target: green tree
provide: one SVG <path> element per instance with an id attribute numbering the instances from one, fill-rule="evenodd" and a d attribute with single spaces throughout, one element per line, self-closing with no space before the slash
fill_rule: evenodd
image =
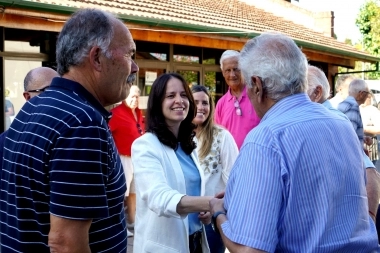
<path id="1" fill-rule="evenodd" d="M 379 0 L 369 0 L 361 7 L 357 18 L 356 19 L 356 23 L 363 37 L 363 46 L 366 51 L 376 56 L 380 56 L 380 4 Z M 368 79 L 380 79 L 380 72 L 374 72 L 372 73 L 367 73 Z M 374 64 L 369 69 L 376 69 L 376 66 Z"/>

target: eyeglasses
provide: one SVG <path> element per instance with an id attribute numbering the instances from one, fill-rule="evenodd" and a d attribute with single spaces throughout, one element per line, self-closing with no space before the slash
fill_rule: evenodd
<path id="1" fill-rule="evenodd" d="M 136 124 L 138 132 L 139 132 L 142 136 L 144 132 L 141 128 L 140 124 L 138 123 Z"/>
<path id="2" fill-rule="evenodd" d="M 242 115 L 242 113 L 239 102 L 236 98 L 234 102 L 235 110 L 237 115 L 240 116 Z"/>
<path id="3" fill-rule="evenodd" d="M 48 88 L 50 87 L 48 86 L 42 88 L 41 89 L 29 90 L 26 92 L 37 92 L 42 93 L 43 92 Z"/>
<path id="4" fill-rule="evenodd" d="M 370 92 L 362 90 L 361 92 L 363 92 L 367 94 L 368 96 L 370 93 Z"/>

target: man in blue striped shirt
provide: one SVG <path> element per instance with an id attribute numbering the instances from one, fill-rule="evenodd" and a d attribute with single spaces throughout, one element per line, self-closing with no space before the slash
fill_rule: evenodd
<path id="1" fill-rule="evenodd" d="M 320 103 L 326 108 L 330 111 L 337 114 L 345 119 L 349 121 L 348 117 L 344 113 L 333 107 L 328 99 L 330 92 L 330 86 L 326 77 L 324 73 L 318 67 L 308 65 L 308 94 L 312 102 Z M 366 169 L 366 184 L 368 203 L 369 213 L 371 217 L 375 222 L 378 208 L 379 204 L 380 194 L 380 179 L 379 175 L 376 171 L 375 166 L 370 159 L 365 153 L 363 148 L 361 154 L 363 157 L 364 168 Z"/>
<path id="2" fill-rule="evenodd" d="M 369 216 L 362 157 L 357 155 L 360 151 L 361 146 L 350 123 L 341 117 L 328 111 L 320 104 L 311 102 L 307 94 L 307 60 L 295 43 L 287 36 L 276 33 L 265 33 L 247 42 L 241 53 L 239 64 L 245 80 L 250 87 L 248 93 L 256 111 L 262 119 L 259 125 L 248 134 L 230 176 L 227 186 L 224 200 L 215 198 L 210 201 L 214 220 L 228 249 L 233 252 L 379 252 L 374 223 Z"/>
<path id="3" fill-rule="evenodd" d="M 123 171 L 107 122 L 111 116 L 103 107 L 125 99 L 128 91 L 127 78 L 131 72 L 137 72 L 138 68 L 132 59 L 135 49 L 135 44 L 129 31 L 123 23 L 111 14 L 100 10 L 90 9 L 82 9 L 73 15 L 65 24 L 57 40 L 57 72 L 62 76 L 53 79 L 49 89 L 40 95 L 31 99 L 23 106 L 11 126 L 5 141 L 3 167 L 1 175 L 0 209 L 1 233 L 1 252 L 81 252 L 126 252 L 127 244 L 126 224 L 123 209 L 123 200 L 126 189 Z"/>
<path id="4" fill-rule="evenodd" d="M 359 108 L 359 105 L 363 104 L 367 98 L 370 93 L 368 86 L 364 80 L 360 79 L 353 79 L 349 85 L 349 90 L 348 88 L 349 96 L 338 105 L 338 109 L 342 112 L 348 117 L 352 124 L 362 146 L 364 142 L 364 132 L 363 125 Z"/>

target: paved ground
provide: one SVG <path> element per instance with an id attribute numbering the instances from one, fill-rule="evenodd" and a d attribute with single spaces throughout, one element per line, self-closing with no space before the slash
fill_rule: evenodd
<path id="1" fill-rule="evenodd" d="M 128 240 L 128 244 L 127 253 L 133 253 L 133 238 L 135 237 L 129 237 Z M 229 253 L 230 252 L 226 249 L 225 253 Z M 129 230 L 132 232 L 133 232 L 133 230 Z"/>
<path id="2" fill-rule="evenodd" d="M 128 244 L 127 253 L 133 253 L 133 241 L 134 237 L 128 237 Z M 134 230 L 129 229 L 132 233 L 133 231 Z"/>

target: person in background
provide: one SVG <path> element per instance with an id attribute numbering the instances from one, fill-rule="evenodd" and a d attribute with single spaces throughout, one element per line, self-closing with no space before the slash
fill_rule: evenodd
<path id="1" fill-rule="evenodd" d="M 108 124 L 111 115 L 104 107 L 120 102 L 127 97 L 128 85 L 126 81 L 130 74 L 139 71 L 133 60 L 136 46 L 128 29 L 123 22 L 110 13 L 97 9 L 80 9 L 66 21 L 58 37 L 56 49 L 57 71 L 61 77 L 53 78 L 49 89 L 25 103 L 15 119 L 7 135 L 4 146 L 3 166 L 0 188 L 1 252 L 53 252 L 127 252 L 127 237 L 123 203 L 126 190 L 124 173 Z"/>
<path id="2" fill-rule="evenodd" d="M 342 74 L 344 75 L 340 75 L 336 81 L 335 88 L 336 95 L 329 100 L 331 105 L 335 108 L 337 109 L 339 104 L 347 98 L 349 94 L 348 93 L 348 89 L 349 85 L 354 78 L 355 77 L 349 74 Z"/>
<path id="3" fill-rule="evenodd" d="M 343 113 L 337 109 L 333 107 L 328 99 L 330 92 L 330 86 L 326 77 L 324 73 L 319 68 L 308 65 L 308 94 L 311 100 L 311 101 L 322 104 L 326 108 L 330 111 L 340 116 L 345 120 L 349 121 L 348 117 Z M 361 154 L 363 158 L 363 165 L 366 170 L 366 186 L 368 202 L 368 207 L 369 213 L 372 219 L 376 220 L 380 195 L 380 179 L 379 175 L 375 169 L 375 165 L 371 161 L 369 157 L 365 153 L 362 149 Z"/>
<path id="4" fill-rule="evenodd" d="M 347 253 L 368 252 L 380 252 L 374 222 L 369 216 L 362 156 L 358 155 L 362 149 L 350 122 L 311 101 L 307 94 L 307 59 L 295 42 L 286 35 L 272 32 L 262 34 L 248 41 L 242 50 L 239 65 L 248 86 L 248 94 L 261 121 L 259 125 L 248 134 L 243 147 L 231 171 L 224 197 L 222 193 L 210 201 L 213 222 L 220 233 L 226 246 L 230 252 L 256 253 L 261 252 L 317 252 L 322 253 L 343 252 Z"/>
<path id="5" fill-rule="evenodd" d="M 364 141 L 368 145 L 372 144 L 367 140 L 371 138 L 364 138 L 364 132 L 362 118 L 361 118 L 359 106 L 364 103 L 370 93 L 368 86 L 364 80 L 360 79 L 355 79 L 350 82 L 348 90 L 348 94 L 347 98 L 338 105 L 338 109 L 346 115 L 352 124 L 355 131 L 359 140 L 363 147 Z"/>
<path id="6" fill-rule="evenodd" d="M 226 94 L 221 97 L 217 103 L 215 111 L 215 123 L 224 127 L 232 134 L 239 149 L 240 149 L 248 132 L 259 124 L 260 120 L 248 98 L 246 86 L 241 76 L 240 70 L 238 66 L 240 53 L 233 50 L 227 50 L 221 55 L 220 64 L 223 76 L 228 86 L 228 90 Z"/>
<path id="7" fill-rule="evenodd" d="M 205 176 L 205 195 L 209 196 L 213 196 L 218 193 L 225 190 L 231 169 L 238 155 L 238 148 L 231 134 L 224 128 L 214 124 L 214 104 L 213 100 L 205 86 L 198 85 L 194 85 L 191 87 L 196 107 L 196 116 L 192 122 L 197 126 L 195 131 L 198 142 L 197 148 L 200 164 Z M 225 253 L 225 247 L 221 238 L 212 228 L 211 224 L 205 226 L 206 229 L 207 238 L 211 253 Z"/>
<path id="8" fill-rule="evenodd" d="M 202 223 L 209 224 L 210 220 L 209 207 L 208 203 L 211 197 L 203 196 L 205 192 L 205 179 L 203 171 L 199 165 L 195 142 L 193 140 L 195 126 L 192 122 L 196 113 L 196 107 L 189 87 L 183 77 L 176 73 L 162 74 L 155 80 L 152 86 L 148 101 L 146 116 L 146 133 L 134 141 L 132 145 L 132 160 L 135 172 L 136 200 L 137 204 L 135 225 L 134 252 L 152 252 L 159 253 L 176 252 L 205 253 L 209 251 Z"/>
<path id="9" fill-rule="evenodd" d="M 371 92 L 363 104 L 359 106 L 361 118 L 362 118 L 364 134 L 365 136 L 369 136 L 371 138 L 375 137 L 380 135 L 380 112 L 377 108 L 377 107 L 372 104 L 373 95 Z M 371 148 L 371 156 L 374 163 L 379 173 L 380 171 L 380 164 L 378 161 L 377 163 L 379 156 L 378 151 L 379 151 L 377 147 L 378 146 L 378 139 L 374 138 L 375 142 L 371 146 L 367 146 L 370 148 L 371 147 L 375 147 L 377 148 Z M 372 152 L 376 151 L 376 153 Z"/>
<path id="10" fill-rule="evenodd" d="M 14 116 L 15 114 L 15 112 L 13 104 L 10 100 L 9 97 L 9 93 L 10 93 L 9 89 L 6 89 L 5 94 L 5 103 L 4 107 L 5 109 L 5 129 L 8 129 L 10 127 L 11 123 L 11 116 Z"/>
<path id="11" fill-rule="evenodd" d="M 54 70 L 50 68 L 46 67 L 37 67 L 37 68 L 30 70 L 27 74 L 24 79 L 24 90 L 23 95 L 26 101 L 28 101 L 35 96 L 39 95 L 43 92 L 49 87 L 51 82 L 54 77 L 59 77 L 58 73 Z M 0 157 L 3 158 L 3 149 L 5 138 L 8 132 L 7 130 L 0 135 Z"/>
<path id="12" fill-rule="evenodd" d="M 131 157 L 131 148 L 133 141 L 143 134 L 145 128 L 143 115 L 141 111 L 138 107 L 140 93 L 140 89 L 136 86 L 132 84 L 128 97 L 118 106 L 111 110 L 112 114 L 112 118 L 109 122 L 109 126 L 111 131 L 122 163 L 127 184 L 127 190 L 125 194 L 124 206 L 127 219 L 127 225 L 129 228 L 133 228 L 134 224 L 136 205 L 136 199 L 133 175 L 133 167 Z M 133 233 L 127 230 L 127 236 L 133 236 Z"/>

